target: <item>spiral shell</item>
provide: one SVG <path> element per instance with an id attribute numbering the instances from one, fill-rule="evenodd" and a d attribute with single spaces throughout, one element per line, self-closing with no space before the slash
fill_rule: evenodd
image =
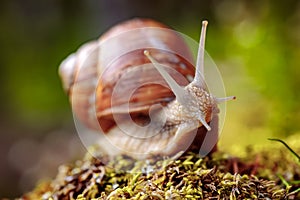
<path id="1" fill-rule="evenodd" d="M 143 65 L 150 62 L 143 53 L 144 48 L 153 49 L 152 54 L 160 64 L 166 64 L 182 74 L 186 79 L 175 74 L 171 74 L 176 81 L 181 85 L 187 85 L 195 73 L 195 68 L 191 63 L 193 59 L 189 50 L 183 39 L 173 31 L 169 31 L 168 27 L 158 22 L 148 19 L 133 19 L 117 25 L 101 36 L 98 41 L 93 41 L 82 46 L 76 53 L 69 56 L 60 66 L 60 72 L 63 82 L 64 88 L 68 93 L 72 102 L 73 110 L 78 118 L 91 128 L 98 129 L 100 124 L 102 131 L 107 132 L 115 124 L 111 111 L 112 93 L 119 78 L 125 73 L 130 73 L 128 80 L 124 80 L 124 92 L 132 90 L 137 85 L 141 85 L 149 80 L 156 79 L 157 83 L 164 84 L 164 80 L 154 68 L 146 67 Z M 143 115 L 148 115 L 148 110 L 151 105 L 159 103 L 166 104 L 175 98 L 174 93 L 168 88 L 158 84 L 147 84 L 137 89 L 128 102 L 126 98 L 122 98 L 125 94 L 120 94 L 115 98 L 114 103 L 115 110 L 119 110 L 120 113 L 125 112 L 122 108 L 129 103 L 130 108 L 129 112 L 135 115 L 139 118 Z M 159 28 L 164 29 L 161 31 L 144 31 L 148 27 Z"/>

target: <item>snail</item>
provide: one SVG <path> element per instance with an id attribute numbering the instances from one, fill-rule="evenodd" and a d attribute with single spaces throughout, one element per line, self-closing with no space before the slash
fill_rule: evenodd
<path id="1" fill-rule="evenodd" d="M 204 79 L 204 50 L 207 21 L 202 21 L 202 26 L 197 59 L 196 68 L 193 64 L 193 57 L 187 45 L 181 36 L 162 23 L 149 19 L 132 19 L 114 26 L 97 40 L 85 44 L 76 52 L 67 57 L 60 65 L 59 70 L 65 92 L 69 95 L 73 111 L 78 119 L 90 129 L 96 130 L 106 137 L 99 142 L 108 155 L 125 154 L 138 158 L 146 158 L 153 155 L 166 156 L 173 156 L 188 149 L 200 151 L 203 155 L 214 150 L 218 139 L 218 104 L 236 98 L 234 97 L 216 98 L 209 92 Z"/>

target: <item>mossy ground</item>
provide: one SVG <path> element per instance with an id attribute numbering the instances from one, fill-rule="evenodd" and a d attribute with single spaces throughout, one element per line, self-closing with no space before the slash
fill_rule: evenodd
<path id="1" fill-rule="evenodd" d="M 252 148 L 247 148 L 245 157 L 234 157 L 223 152 L 217 152 L 208 157 L 200 158 L 198 154 L 191 152 L 187 153 L 175 160 L 151 161 L 137 161 L 125 156 L 121 156 L 112 160 L 105 156 L 99 156 L 95 158 L 87 154 L 85 158 L 70 165 L 64 165 L 59 168 L 57 177 L 53 180 L 41 183 L 31 192 L 23 196 L 22 199 L 49 199 L 53 200 L 60 199 L 75 199 L 79 200 L 94 199 L 231 199 L 300 199 L 300 161 L 294 158 L 286 148 L 278 144 L 274 144 L 274 148 L 270 148 L 263 150 L 255 150 Z M 300 148 L 294 150 L 300 153 Z"/>

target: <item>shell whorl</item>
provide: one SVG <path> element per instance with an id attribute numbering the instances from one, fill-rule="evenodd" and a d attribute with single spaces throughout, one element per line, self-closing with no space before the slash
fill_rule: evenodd
<path id="1" fill-rule="evenodd" d="M 115 26 L 102 35 L 97 41 L 93 41 L 83 45 L 77 52 L 72 54 L 68 57 L 62 63 L 59 69 L 60 75 L 63 81 L 63 86 L 65 90 L 69 95 L 73 110 L 76 116 L 87 126 L 98 130 L 100 125 L 103 132 L 108 132 L 115 123 L 112 116 L 112 101 L 114 104 L 114 110 L 122 113 L 125 105 L 129 104 L 130 110 L 133 116 L 142 114 L 147 116 L 149 108 L 154 104 L 161 103 L 165 105 L 176 97 L 168 87 L 164 80 L 154 68 L 144 65 L 150 62 L 142 52 L 146 48 L 151 49 L 152 55 L 162 64 L 167 65 L 176 71 L 169 70 L 172 76 L 179 84 L 184 86 L 188 84 L 195 72 L 192 55 L 181 36 L 164 25 L 158 22 L 147 19 L 133 19 Z M 158 84 L 148 84 L 137 89 L 130 99 L 123 98 L 125 94 L 121 92 L 112 99 L 114 88 L 120 77 L 125 76 L 129 78 L 124 78 L 124 87 L 123 91 L 131 90 L 138 85 L 143 85 L 143 83 L 155 79 Z"/>

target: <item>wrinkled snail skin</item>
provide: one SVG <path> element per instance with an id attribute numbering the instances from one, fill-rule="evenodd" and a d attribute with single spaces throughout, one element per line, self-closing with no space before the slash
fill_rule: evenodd
<path id="1" fill-rule="evenodd" d="M 181 36 L 161 23 L 148 19 L 134 19 L 122 23 L 115 26 L 101 36 L 99 40 L 90 42 L 82 46 L 77 52 L 72 54 L 63 61 L 59 69 L 65 91 L 69 94 L 73 111 L 78 119 L 88 127 L 106 134 L 99 142 L 103 150 L 110 155 L 115 155 L 123 153 L 138 158 L 146 158 L 153 155 L 172 156 L 188 149 L 196 150 L 205 153 L 210 152 L 218 141 L 218 103 L 233 99 L 233 97 L 223 98 L 216 98 L 208 92 L 203 75 L 204 44 L 207 22 L 203 21 L 196 71 L 193 65 L 192 55 Z M 132 96 L 127 97 L 133 91 Z"/>

